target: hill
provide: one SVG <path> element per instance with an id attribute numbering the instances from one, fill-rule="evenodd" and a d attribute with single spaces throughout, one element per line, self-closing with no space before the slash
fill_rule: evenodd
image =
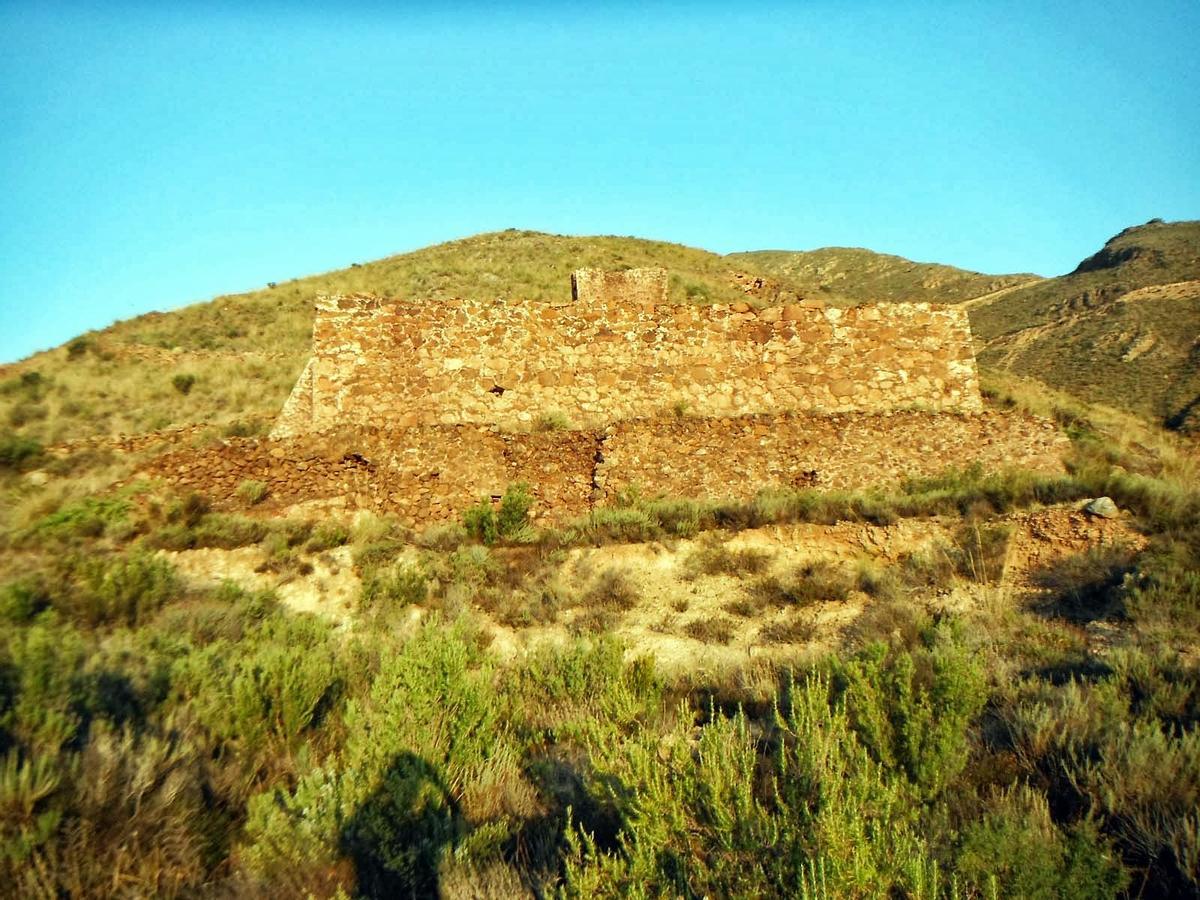
<path id="1" fill-rule="evenodd" d="M 1103 402 L 1126 409 L 1176 429 L 1194 431 L 1200 427 L 1200 255 L 1200 221 L 1167 223 L 1156 220 L 1121 232 L 1069 274 L 1019 288 L 971 305 L 970 313 L 981 365 L 1033 376 L 1091 402 Z"/>
<path id="2" fill-rule="evenodd" d="M 792 258 L 826 259 L 827 250 L 806 254 L 717 254 L 676 244 L 625 237 L 575 237 L 512 230 L 483 234 L 193 305 L 168 312 L 147 314 L 80 337 L 66 345 L 0 370 L 0 422 L 43 442 L 102 434 L 131 433 L 203 421 L 232 434 L 255 434 L 279 411 L 309 354 L 313 300 L 317 294 L 363 292 L 406 298 L 517 298 L 560 303 L 570 299 L 570 272 L 580 267 L 618 268 L 657 265 L 670 271 L 670 297 L 674 303 L 772 303 L 814 293 L 831 303 L 853 303 L 868 298 L 954 302 L 1027 276 L 985 276 L 864 251 L 836 251 L 817 277 L 787 261 Z M 821 277 L 837 283 L 837 293 L 823 289 Z"/>
<path id="3" fill-rule="evenodd" d="M 956 467 L 866 490 L 830 490 L 744 465 L 765 446 L 756 428 L 742 427 L 747 451 L 726 453 L 725 497 L 657 496 L 630 489 L 574 515 L 560 494 L 561 526 L 534 516 L 530 486 L 517 482 L 422 531 L 343 502 L 370 458 L 323 434 L 294 469 L 333 472 L 342 497 L 275 494 L 276 442 L 216 441 L 204 427 L 42 449 L 33 439 L 206 421 L 228 434 L 252 431 L 275 414 L 309 348 L 310 299 L 319 290 L 455 293 L 537 288 L 539 256 L 614 265 L 653 261 L 673 266 L 675 298 L 778 297 L 801 287 L 701 251 L 616 238 L 578 239 L 511 233 L 473 239 L 119 324 L 8 368 L 0 384 L 0 648 L 0 882 L 3 896 L 620 897 L 652 887 L 671 896 L 1042 896 L 1159 898 L 1195 895 L 1200 884 L 1200 665 L 1200 507 L 1194 446 L 1122 411 L 1086 404 L 1009 373 L 984 373 L 989 405 L 1068 423 L 1068 465 L 1050 474 L 1005 454 L 1003 467 Z M 1109 305 L 1171 304 L 1190 289 L 1177 283 L 1126 290 Z M 1018 283 L 963 303 L 989 316 L 1024 290 Z M 218 462 L 254 446 L 265 454 L 243 471 L 220 473 Z M 596 443 L 586 439 L 581 490 L 598 485 Z M 694 455 L 670 443 L 669 459 L 714 460 L 709 440 Z M 915 431 L 925 463 L 939 435 Z M 1081 278 L 1136 262 L 1130 257 L 1076 274 Z M 229 496 L 204 493 L 215 472 Z M 145 476 L 204 473 L 203 482 Z M 548 278 L 543 299 L 566 294 Z"/>
<path id="4" fill-rule="evenodd" d="M 364 292 L 408 298 L 517 298 L 563 303 L 570 298 L 569 272 L 580 266 L 614 268 L 659 265 L 669 270 L 672 302 L 768 304 L 814 296 L 836 306 L 876 300 L 963 303 L 969 310 L 982 366 L 1033 376 L 1087 400 L 1108 403 L 1179 430 L 1196 430 L 1200 391 L 1200 222 L 1152 223 L 1124 230 L 1068 275 L 1045 279 L 1032 275 L 989 275 L 852 248 L 828 248 L 804 252 L 762 251 L 721 255 L 681 245 L 626 237 L 573 237 L 514 230 L 483 234 L 165 312 L 147 314 L 83 336 L 62 347 L 0 369 L 0 425 L 45 442 L 203 422 L 226 434 L 257 434 L 277 414 L 309 354 L 313 297 L 322 292 Z"/>
<path id="5" fill-rule="evenodd" d="M 840 303 L 885 302 L 917 302 L 956 303 L 1011 287 L 1041 280 L 1039 276 L 1028 274 L 988 275 L 939 264 L 919 263 L 900 257 L 860 248 L 829 247 L 810 251 L 755 251 L 728 255 L 726 259 L 763 272 L 790 285 L 802 294 L 821 296 Z"/>

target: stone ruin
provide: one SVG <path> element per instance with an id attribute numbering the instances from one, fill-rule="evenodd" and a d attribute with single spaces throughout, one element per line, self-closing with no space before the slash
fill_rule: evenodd
<path id="1" fill-rule="evenodd" d="M 159 457 L 152 473 L 233 506 L 244 479 L 264 481 L 271 504 L 333 510 L 368 509 L 397 516 L 414 528 L 457 519 L 464 508 L 521 480 L 532 487 L 538 520 L 567 520 L 614 501 L 624 491 L 699 499 L 748 499 L 765 487 L 861 488 L 939 472 L 948 465 L 1014 466 L 1058 472 L 1066 440 L 1052 421 L 982 409 L 967 313 L 959 307 L 887 303 L 837 310 L 809 300 L 755 309 L 745 303 L 709 306 L 667 304 L 667 273 L 657 268 L 612 273 L 585 269 L 574 273 L 572 303 L 561 305 L 496 301 L 415 302 L 356 295 L 318 298 L 312 354 L 268 440 L 234 439 L 200 451 L 185 449 Z"/>
<path id="2" fill-rule="evenodd" d="M 606 272 L 584 268 L 573 275 L 574 302 L 566 306 L 498 301 L 388 301 L 368 296 L 332 296 L 318 299 L 312 355 L 272 434 L 280 438 L 348 426 L 387 427 L 471 423 L 521 430 L 552 414 L 578 427 L 599 427 L 627 419 L 659 416 L 674 410 L 701 417 L 798 412 L 878 412 L 915 407 L 940 411 L 979 411 L 981 404 L 968 320 L 964 309 L 923 304 L 883 304 L 836 310 L 810 301 L 756 309 L 744 303 L 727 306 L 667 305 L 666 274 L 661 268 Z"/>

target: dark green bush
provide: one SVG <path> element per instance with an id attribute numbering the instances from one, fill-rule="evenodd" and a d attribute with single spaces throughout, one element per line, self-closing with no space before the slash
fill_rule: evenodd
<path id="1" fill-rule="evenodd" d="M 30 578 L 11 582 L 0 588 L 0 621 L 13 625 L 27 623 L 51 604 L 51 598 L 45 588 L 35 580 Z"/>
<path id="2" fill-rule="evenodd" d="M 502 497 L 496 519 L 496 528 L 500 537 L 506 539 L 516 539 L 529 525 L 529 511 L 533 503 L 533 498 L 528 484 L 521 482 L 509 486 Z"/>
<path id="3" fill-rule="evenodd" d="M 498 511 L 487 498 L 463 512 L 463 525 L 470 537 L 490 547 L 498 540 L 519 541 L 529 535 L 529 511 L 534 500 L 527 483 L 516 483 L 509 486 L 501 498 Z"/>
<path id="4" fill-rule="evenodd" d="M 42 458 L 44 452 L 42 446 L 36 440 L 8 431 L 0 432 L 0 470 L 6 469 L 18 471 L 30 467 Z"/>
<path id="5" fill-rule="evenodd" d="M 336 521 L 325 521 L 316 526 L 305 544 L 305 551 L 312 553 L 321 553 L 346 544 L 350 539 L 350 533 L 347 527 Z"/>
<path id="6" fill-rule="evenodd" d="M 968 759 L 967 727 L 981 711 L 987 696 L 984 678 L 978 664 L 964 648 L 937 632 L 932 647 L 907 651 L 874 643 L 847 662 L 835 664 L 837 682 L 856 733 L 873 758 L 886 767 L 902 771 L 922 796 L 935 797 L 960 774 Z"/>
<path id="7" fill-rule="evenodd" d="M 189 394 L 197 380 L 196 376 L 192 374 L 179 373 L 172 377 L 172 385 L 176 391 L 183 395 Z"/>
<path id="8" fill-rule="evenodd" d="M 1002 895 L 1025 898 L 1108 898 L 1118 895 L 1128 883 L 1128 876 L 1115 856 L 1110 842 L 1100 837 L 1093 822 L 1084 819 L 1066 832 L 1054 824 L 1045 796 L 1023 784 L 997 794 L 990 802 L 984 815 L 967 827 L 958 853 L 957 868 L 963 880 L 982 895 L 1002 886 Z"/>

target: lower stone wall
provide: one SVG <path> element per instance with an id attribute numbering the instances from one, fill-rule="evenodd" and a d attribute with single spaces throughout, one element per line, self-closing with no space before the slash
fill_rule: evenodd
<path id="1" fill-rule="evenodd" d="M 344 498 L 346 507 L 394 514 L 414 528 L 458 519 L 462 510 L 484 498 L 498 499 L 509 484 L 524 480 L 532 486 L 536 497 L 535 516 L 562 521 L 585 514 L 591 507 L 598 436 L 593 432 L 503 433 L 484 426 L 427 426 L 385 431 L 367 431 L 278 440 L 230 439 L 206 448 L 178 450 L 152 460 L 143 473 L 164 479 L 181 490 L 200 492 L 221 505 L 238 505 L 237 488 L 246 480 L 263 481 L 268 487 L 267 510 L 309 501 Z"/>
<path id="2" fill-rule="evenodd" d="M 708 418 L 616 423 L 608 429 L 595 479 L 600 503 L 612 502 L 620 491 L 637 485 L 644 493 L 691 497 L 725 497 L 749 500 L 762 486 L 813 487 L 824 489 L 849 489 L 898 483 L 908 477 L 933 475 L 951 465 L 963 466 L 976 461 L 988 469 L 1013 466 L 1046 472 L 1062 472 L 1061 456 L 1069 443 L 1052 421 L 1008 413 L 942 414 L 906 411 L 880 414 L 747 416 L 735 419 Z"/>
<path id="3" fill-rule="evenodd" d="M 534 520 L 559 523 L 587 513 L 593 506 L 611 504 L 620 490 L 637 485 L 644 496 L 662 495 L 717 499 L 748 499 L 763 487 L 854 488 L 889 484 L 977 461 L 990 469 L 1010 465 L 1058 473 L 1067 441 L 1051 421 L 1010 413 L 948 414 L 910 411 L 875 415 L 816 416 L 812 415 L 752 416 L 729 419 L 689 418 L 626 421 L 603 430 L 505 433 L 488 426 L 454 425 L 333 433 L 279 440 L 231 439 L 203 449 L 179 449 L 149 462 L 145 474 L 164 479 L 182 490 L 204 493 L 219 504 L 237 506 L 237 487 L 245 480 L 265 481 L 270 491 L 264 509 L 280 508 L 306 501 L 343 498 L 346 507 L 394 514 L 414 528 L 458 519 L 462 510 L 484 498 L 498 499 L 509 483 L 527 481 L 535 493 Z"/>

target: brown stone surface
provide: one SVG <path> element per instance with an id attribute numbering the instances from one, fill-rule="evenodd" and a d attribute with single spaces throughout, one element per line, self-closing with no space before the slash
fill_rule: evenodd
<path id="1" fill-rule="evenodd" d="M 618 490 L 636 485 L 646 494 L 716 499 L 746 499 L 771 486 L 853 488 L 894 483 L 905 477 L 935 474 L 948 465 L 1020 466 L 1047 472 L 1061 471 L 1060 456 L 1067 442 L 1052 422 L 1027 416 L 992 412 L 963 414 L 906 411 L 882 414 L 753 416 L 730 418 L 668 418 L 625 421 L 600 430 L 507 433 L 480 425 L 438 425 L 329 432 L 280 440 L 230 439 L 202 449 L 177 449 L 150 461 L 145 473 L 162 478 L 182 490 L 201 492 L 219 503 L 237 505 L 236 490 L 245 479 L 261 480 L 269 486 L 266 509 L 312 500 L 343 498 L 347 509 L 363 508 L 396 515 L 416 528 L 458 519 L 463 509 L 485 497 L 498 497 L 510 483 L 529 482 L 536 498 L 534 513 L 539 520 L 561 522 L 613 501 Z"/>
<path id="2" fill-rule="evenodd" d="M 577 302 L 562 307 L 499 301 L 400 302 L 360 296 L 323 298 L 318 304 L 312 356 L 273 432 L 283 437 L 339 427 L 389 428 L 401 424 L 492 424 L 508 429 L 525 429 L 545 414 L 559 411 L 576 427 L 599 427 L 626 419 L 657 416 L 681 403 L 696 416 L 727 416 L 808 411 L 830 413 L 887 411 L 917 406 L 933 410 L 973 411 L 982 408 L 968 322 L 963 309 L 922 304 L 891 304 L 844 309 L 814 308 L 809 302 L 752 310 L 745 306 L 673 306 L 648 299 L 665 293 L 665 277 L 642 275 L 647 269 L 614 274 L 581 269 L 576 275 Z"/>

